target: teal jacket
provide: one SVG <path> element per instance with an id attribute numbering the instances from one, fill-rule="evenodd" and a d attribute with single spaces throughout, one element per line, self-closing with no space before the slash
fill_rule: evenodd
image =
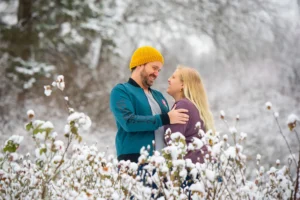
<path id="1" fill-rule="evenodd" d="M 153 148 L 152 146 L 152 142 L 155 138 L 154 137 L 154 131 L 162 126 L 170 123 L 169 117 L 168 115 L 169 107 L 166 100 L 161 93 L 153 89 L 149 89 L 157 102 L 161 108 L 162 114 L 158 115 L 153 115 L 148 100 L 144 91 L 134 80 L 130 78 L 128 82 L 126 83 L 116 85 L 112 90 L 110 96 L 110 108 L 115 118 L 117 129 L 118 129 L 115 141 L 116 143 L 116 148 L 118 157 L 125 155 L 135 154 L 136 155 L 140 153 L 140 150 L 143 146 L 147 148 L 148 144 L 150 147 L 150 155 L 152 155 Z"/>

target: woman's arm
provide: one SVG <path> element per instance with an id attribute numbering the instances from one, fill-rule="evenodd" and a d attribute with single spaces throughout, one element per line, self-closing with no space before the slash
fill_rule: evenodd
<path id="1" fill-rule="evenodd" d="M 170 127 L 171 133 L 179 132 L 185 136 L 186 130 L 189 124 L 189 122 L 188 120 L 186 124 L 173 124 L 165 125 L 164 127 L 165 133 Z M 180 100 L 174 104 L 172 108 L 176 105 L 176 109 L 187 109 L 189 112 L 187 114 L 190 112 L 190 107 L 186 101 Z M 172 138 L 168 137 L 166 139 L 165 137 L 165 142 L 168 146 L 168 144 L 171 139 Z"/>

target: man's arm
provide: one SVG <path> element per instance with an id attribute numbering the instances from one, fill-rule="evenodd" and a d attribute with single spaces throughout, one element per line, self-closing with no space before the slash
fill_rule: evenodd
<path id="1" fill-rule="evenodd" d="M 128 95 L 124 90 L 121 85 L 118 85 L 112 90 L 110 98 L 110 107 L 117 121 L 122 127 L 125 131 L 129 132 L 148 131 L 153 131 L 159 128 L 159 127 L 170 123 L 170 120 L 168 114 L 163 114 L 159 115 L 149 116 L 136 115 L 134 112 L 134 108 L 132 103 L 130 100 Z"/>

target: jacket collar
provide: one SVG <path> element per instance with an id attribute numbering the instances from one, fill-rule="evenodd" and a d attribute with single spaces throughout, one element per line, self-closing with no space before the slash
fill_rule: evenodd
<path id="1" fill-rule="evenodd" d="M 134 79 L 130 78 L 129 77 L 128 83 L 136 87 L 142 88 L 140 86 L 139 84 L 138 86 L 138 84 Z M 151 89 L 149 86 L 149 91 L 151 91 Z"/>
<path id="2" fill-rule="evenodd" d="M 140 87 L 141 88 L 134 79 L 130 78 L 129 77 L 128 83 L 136 87 Z"/>

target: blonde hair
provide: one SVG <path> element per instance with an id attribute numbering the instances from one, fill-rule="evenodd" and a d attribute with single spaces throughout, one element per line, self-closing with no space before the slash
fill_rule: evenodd
<path id="1" fill-rule="evenodd" d="M 209 107 L 208 100 L 203 82 L 202 83 L 201 77 L 197 70 L 187 67 L 179 65 L 177 68 L 181 80 L 184 84 L 183 93 L 185 98 L 189 99 L 197 108 L 199 112 L 199 114 L 204 123 L 205 131 L 211 130 L 215 134 L 215 130 L 213 117 Z"/>

